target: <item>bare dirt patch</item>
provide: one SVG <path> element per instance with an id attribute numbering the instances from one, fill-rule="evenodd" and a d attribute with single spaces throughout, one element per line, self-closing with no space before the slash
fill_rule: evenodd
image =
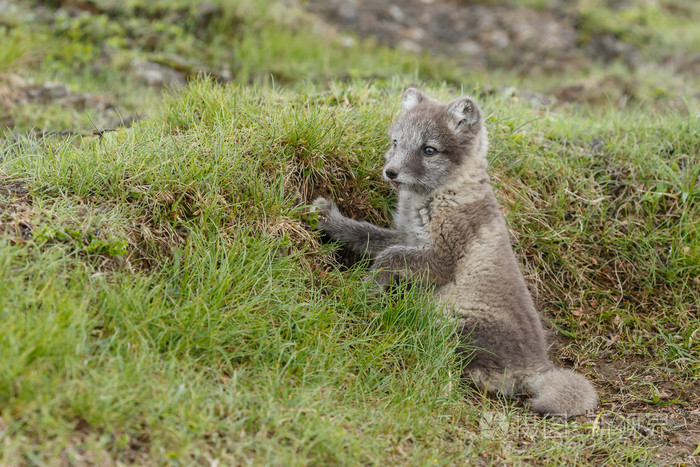
<path id="1" fill-rule="evenodd" d="M 659 449 L 658 456 L 667 462 L 681 463 L 685 462 L 691 465 L 698 460 L 692 457 L 700 441 L 700 383 L 696 380 L 677 380 L 672 373 L 650 365 L 646 359 L 634 357 L 616 360 L 599 360 L 596 365 L 593 379 L 605 398 L 600 407 L 611 414 L 608 418 L 621 418 L 634 425 L 638 431 Z"/>
<path id="2" fill-rule="evenodd" d="M 26 184 L 18 181 L 4 180 L 0 179 L 0 234 L 8 236 L 16 241 L 24 241 L 29 238 L 33 228 L 32 223 L 33 213 L 29 194 L 29 190 Z"/>
<path id="3" fill-rule="evenodd" d="M 348 2 L 344 0 L 310 0 L 310 9 L 333 23 L 354 31 L 363 37 L 375 37 L 383 44 L 398 47 L 411 52 L 425 52 L 438 53 L 453 57 L 470 69 L 487 69 L 495 66 L 520 68 L 531 72 L 534 65 L 540 71 L 557 70 L 568 67 L 580 67 L 586 60 L 585 53 L 577 47 L 577 35 L 568 12 L 562 8 L 541 11 L 504 5 L 484 5 L 467 2 L 412 0 L 397 2 L 386 0 L 357 0 Z"/>
<path id="4" fill-rule="evenodd" d="M 549 338 L 552 343 L 550 355 L 563 366 L 575 366 L 592 380 L 599 393 L 600 401 L 596 422 L 600 429 L 626 428 L 636 433 L 641 441 L 656 448 L 658 461 L 666 465 L 696 465 L 697 459 L 694 455 L 700 444 L 700 380 L 680 377 L 670 369 L 657 366 L 652 359 L 639 355 L 598 357 L 588 361 L 576 353 L 576 346 L 554 331 L 549 331 Z"/>
<path id="5" fill-rule="evenodd" d="M 391 0 L 309 0 L 305 5 L 308 10 L 322 18 L 333 27 L 351 31 L 363 38 L 371 38 L 381 44 L 418 54 L 427 53 L 449 57 L 467 71 L 511 70 L 522 76 L 585 75 L 595 68 L 617 62 L 630 74 L 606 71 L 602 77 L 576 79 L 568 83 L 560 83 L 547 90 L 547 96 L 525 94 L 521 96 L 538 104 L 587 103 L 594 105 L 613 103 L 621 107 L 631 100 L 654 98 L 659 89 L 648 89 L 637 74 L 646 74 L 650 65 L 657 70 L 672 69 L 692 82 L 700 69 L 700 56 L 691 52 L 668 51 L 651 57 L 644 53 L 643 47 L 619 34 L 606 31 L 588 31 L 583 25 L 586 21 L 578 9 L 578 2 L 555 1 L 540 9 L 528 8 L 506 1 L 431 0 L 406 0 L 399 2 Z M 677 110 L 685 110 L 684 97 L 700 98 L 700 90 L 686 83 L 683 99 L 668 90 L 667 105 Z"/>

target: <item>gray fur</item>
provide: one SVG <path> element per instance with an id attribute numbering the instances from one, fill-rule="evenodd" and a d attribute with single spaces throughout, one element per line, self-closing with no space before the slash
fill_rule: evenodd
<path id="1" fill-rule="evenodd" d="M 319 217 L 318 228 L 333 238 L 345 242 L 355 253 L 366 254 L 373 258 L 389 247 L 402 243 L 402 236 L 399 231 L 390 229 L 381 228 L 364 221 L 359 221 L 343 216 L 333 202 L 320 197 L 313 202 L 322 215 Z"/>
<path id="2" fill-rule="evenodd" d="M 422 94 L 417 89 L 409 88 L 405 94 L 402 113 L 390 129 L 391 146 L 386 154 L 385 177 L 398 189 L 398 203 L 394 218 L 395 229 L 384 229 L 342 216 L 332 201 L 320 198 L 313 202 L 321 214 L 319 227 L 333 238 L 344 241 L 355 251 L 368 253 L 374 260 L 375 278 L 379 286 L 385 287 L 398 277 L 432 288 L 434 294 L 458 321 L 464 352 L 474 352 L 464 369 L 464 375 L 482 389 L 510 396 L 526 394 L 531 396 L 530 407 L 535 413 L 565 416 L 577 415 L 595 409 L 598 398 L 590 382 L 575 372 L 555 367 L 547 357 L 547 345 L 541 322 L 515 258 L 505 222 L 489 182 L 486 160 L 488 141 L 482 113 L 475 101 L 467 97 L 443 104 Z"/>

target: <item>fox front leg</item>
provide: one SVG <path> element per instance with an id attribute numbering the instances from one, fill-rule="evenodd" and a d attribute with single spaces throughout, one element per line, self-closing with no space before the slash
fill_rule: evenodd
<path id="1" fill-rule="evenodd" d="M 375 283 L 382 289 L 388 288 L 397 276 L 409 280 L 422 286 L 436 285 L 437 286 L 445 284 L 454 278 L 454 266 L 452 261 L 439 255 L 433 250 L 429 248 L 423 248 L 400 246 L 391 246 L 378 255 L 373 265 Z"/>
<path id="2" fill-rule="evenodd" d="M 341 214 L 334 202 L 325 198 L 320 197 L 313 201 L 314 208 L 318 213 L 318 228 L 334 239 L 345 242 L 352 250 L 360 254 L 367 253 L 372 258 L 387 248 L 400 242 L 400 235 L 396 230 L 381 228 L 365 221 L 358 221 L 347 217 Z"/>

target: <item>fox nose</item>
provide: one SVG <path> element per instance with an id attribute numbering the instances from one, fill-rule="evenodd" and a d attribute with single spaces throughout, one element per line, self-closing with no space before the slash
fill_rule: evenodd
<path id="1" fill-rule="evenodd" d="M 396 179 L 398 175 L 398 172 L 395 170 L 391 168 L 388 168 L 384 170 L 386 177 L 392 180 Z"/>

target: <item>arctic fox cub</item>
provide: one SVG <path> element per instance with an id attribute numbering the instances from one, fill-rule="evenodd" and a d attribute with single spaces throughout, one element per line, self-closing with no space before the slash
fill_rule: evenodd
<path id="1" fill-rule="evenodd" d="M 491 393 L 500 393 L 508 397 L 519 394 L 530 395 L 530 409 L 537 413 L 570 417 L 592 410 L 597 406 L 596 392 L 588 380 L 573 371 L 555 367 L 548 358 L 546 340 L 540 320 L 512 249 L 507 228 L 489 182 L 486 157 L 488 144 L 486 128 L 480 108 L 472 98 L 466 97 L 444 104 L 426 96 L 414 88 L 408 88 L 403 99 L 402 113 L 390 128 L 391 145 L 387 153 L 383 176 L 398 189 L 398 204 L 394 217 L 395 229 L 387 229 L 343 216 L 332 201 L 322 198 L 313 201 L 319 213 L 319 228 L 335 239 L 343 241 L 356 252 L 368 254 L 372 258 L 378 284 L 384 287 L 399 277 L 415 283 L 434 286 L 434 294 L 458 320 L 461 338 L 467 348 L 477 349 L 464 369 L 464 376 Z"/>

